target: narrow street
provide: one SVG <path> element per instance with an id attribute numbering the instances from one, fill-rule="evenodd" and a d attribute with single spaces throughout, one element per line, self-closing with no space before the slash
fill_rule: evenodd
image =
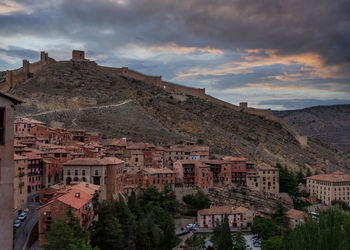
<path id="1" fill-rule="evenodd" d="M 29 211 L 26 218 L 22 223 L 21 225 L 16 231 L 14 242 L 14 250 L 22 250 L 27 239 L 34 226 L 38 221 L 38 213 L 37 208 L 39 207 L 39 203 L 38 202 L 28 201 L 27 208 L 28 206 Z"/>

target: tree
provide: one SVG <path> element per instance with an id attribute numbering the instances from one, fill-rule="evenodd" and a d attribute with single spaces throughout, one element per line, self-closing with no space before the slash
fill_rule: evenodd
<path id="1" fill-rule="evenodd" d="M 262 249 L 265 250 L 282 250 L 283 248 L 283 240 L 281 236 L 273 236 L 268 239 L 263 241 L 262 244 Z"/>
<path id="2" fill-rule="evenodd" d="M 213 235 L 211 239 L 216 249 L 225 250 L 231 250 L 233 247 L 233 243 L 229 225 L 228 218 L 229 217 L 225 216 L 224 221 L 220 224 L 218 220 L 216 223 L 216 225 L 214 229 Z"/>
<path id="3" fill-rule="evenodd" d="M 123 237 L 123 233 L 121 229 L 121 226 L 117 218 L 113 216 L 112 212 L 109 206 L 105 200 L 99 205 L 98 216 L 98 220 L 95 225 L 93 229 L 92 240 L 92 245 L 97 246 L 102 250 L 115 249 L 123 249 L 124 243 Z"/>
<path id="4" fill-rule="evenodd" d="M 261 238 L 265 240 L 266 240 L 272 236 L 278 235 L 279 234 L 279 230 L 277 225 L 276 224 L 273 220 L 268 218 L 263 218 L 258 216 L 254 218 L 254 222 L 252 227 L 252 231 L 253 233 L 258 235 Z"/>
<path id="5" fill-rule="evenodd" d="M 69 249 L 69 245 L 73 245 L 76 243 L 76 239 L 74 237 L 74 233 L 73 231 L 63 219 L 56 219 L 52 225 L 50 231 L 45 234 L 45 237 L 47 242 L 44 246 L 44 250 L 58 249 L 67 250 Z"/>
<path id="6" fill-rule="evenodd" d="M 202 209 L 209 208 L 210 206 L 210 200 L 209 198 L 203 191 L 199 190 L 195 195 L 189 194 L 191 195 L 186 195 L 183 197 L 183 201 L 190 206 L 196 210 L 200 210 Z"/>
<path id="7" fill-rule="evenodd" d="M 321 212 L 318 221 L 310 218 L 306 219 L 305 223 L 297 227 L 288 235 L 284 241 L 284 249 L 290 250 L 307 249 L 323 250 L 334 249 L 350 249 L 350 242 L 349 238 L 350 228 L 350 215 L 336 207 L 331 207 L 324 212 Z"/>
<path id="8" fill-rule="evenodd" d="M 298 172 L 296 177 L 297 183 L 301 183 L 305 184 L 306 182 L 305 176 L 304 175 L 301 169 L 299 169 L 299 172 Z"/>
<path id="9" fill-rule="evenodd" d="M 45 234 L 45 237 L 47 242 L 44 246 L 44 249 L 55 249 L 70 250 L 81 249 L 88 250 L 93 249 L 88 243 L 87 245 L 87 241 L 88 235 L 83 230 L 78 219 L 74 214 L 71 207 L 69 207 L 64 219 L 56 219 L 52 225 L 51 230 Z M 95 249 L 99 248 L 94 248 Z"/>
<path id="10" fill-rule="evenodd" d="M 239 250 L 245 250 L 247 248 L 246 245 L 246 241 L 243 235 L 242 231 L 238 230 L 238 231 L 233 233 L 233 248 Z"/>
<path id="11" fill-rule="evenodd" d="M 114 209 L 113 211 L 114 215 L 119 221 L 121 225 L 123 233 L 124 233 L 124 237 L 126 245 L 131 245 L 131 246 L 135 244 L 136 222 L 135 217 L 131 212 L 127 205 L 122 201 L 116 201 L 114 205 Z"/>
<path id="12" fill-rule="evenodd" d="M 162 207 L 168 211 L 172 213 L 174 213 L 178 211 L 178 208 L 179 204 L 176 198 L 175 192 L 173 191 L 169 185 L 164 185 L 163 190 L 160 194 L 161 204 Z"/>
<path id="13" fill-rule="evenodd" d="M 277 201 L 276 201 L 273 207 L 273 211 L 272 218 L 277 225 L 283 228 L 287 228 L 288 226 L 288 219 L 286 215 L 288 209 L 285 205 L 283 201 L 279 200 Z"/>
<path id="14" fill-rule="evenodd" d="M 283 167 L 278 163 L 277 162 L 276 167 L 280 169 L 279 170 L 280 192 L 284 192 L 289 194 L 292 195 L 298 195 L 298 184 L 296 178 L 288 171 L 287 167 Z"/>
<path id="15" fill-rule="evenodd" d="M 344 201 L 338 200 L 334 200 L 330 203 L 334 206 L 338 206 L 341 209 L 345 211 L 349 211 L 350 209 L 350 208 L 346 202 Z"/>

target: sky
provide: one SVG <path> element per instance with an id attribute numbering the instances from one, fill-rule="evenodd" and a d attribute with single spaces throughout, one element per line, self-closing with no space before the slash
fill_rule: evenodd
<path id="1" fill-rule="evenodd" d="M 319 105 L 350 104 L 350 1 L 346 0 L 176 0 L 24 0 L 16 1 L 0 0 L 0 70 L 19 68 L 24 58 L 34 61 L 39 60 L 39 52 L 43 50 L 48 52 L 49 56 L 57 60 L 69 60 L 73 49 L 85 50 L 87 59 L 94 60 L 101 65 L 120 67 L 125 66 L 149 75 L 161 75 L 162 79 L 192 87 L 205 88 L 207 93 L 231 103 L 248 102 L 249 106 L 278 110 L 295 109 Z"/>

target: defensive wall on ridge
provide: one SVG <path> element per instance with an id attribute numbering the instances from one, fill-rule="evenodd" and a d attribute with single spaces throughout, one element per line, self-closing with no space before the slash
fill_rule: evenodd
<path id="1" fill-rule="evenodd" d="M 307 137 L 299 135 L 297 132 L 292 129 L 282 120 L 272 114 L 271 110 L 251 108 L 244 102 L 238 106 L 221 100 L 211 96 L 205 93 L 205 88 L 197 88 L 189 87 L 165 81 L 163 81 L 161 76 L 152 76 L 140 73 L 127 67 L 117 68 L 102 66 L 97 66 L 102 70 L 111 74 L 132 78 L 150 84 L 157 86 L 170 93 L 190 95 L 219 104 L 235 110 L 263 117 L 270 120 L 277 122 L 285 129 L 292 134 L 303 147 L 307 147 Z M 31 63 L 27 60 L 23 59 L 23 65 L 21 68 L 9 71 L 6 71 L 6 83 L 0 85 L 0 91 L 7 92 L 17 84 L 22 81 L 28 79 L 30 75 L 42 69 L 45 65 L 57 62 L 53 59 L 48 57 L 48 54 L 43 51 L 40 54 L 40 61 Z M 72 53 L 72 61 L 90 61 L 86 59 L 84 51 L 73 50 Z"/>
<path id="2" fill-rule="evenodd" d="M 284 121 L 277 117 L 272 114 L 271 110 L 263 109 L 250 108 L 247 103 L 240 103 L 240 106 L 234 105 L 211 96 L 205 93 L 205 88 L 194 88 L 181 85 L 165 81 L 162 80 L 161 76 L 152 76 L 146 75 L 136 71 L 132 70 L 127 67 L 117 68 L 108 67 L 104 66 L 98 66 L 103 70 L 108 73 L 131 78 L 153 85 L 158 86 L 166 91 L 170 93 L 190 95 L 222 105 L 232 109 L 263 117 L 270 120 L 277 122 L 285 129 L 293 135 L 296 139 L 303 147 L 307 147 L 307 137 L 299 135 L 299 134 L 288 126 Z"/>
<path id="3" fill-rule="evenodd" d="M 55 60 L 51 58 L 48 57 L 48 53 L 45 53 L 43 50 L 40 54 L 40 61 L 39 61 L 32 63 L 25 59 L 23 60 L 22 67 L 18 69 L 6 71 L 6 84 L 2 84 L 2 86 L 0 86 L 0 90 L 4 92 L 8 91 L 12 88 L 16 86 L 16 84 L 29 78 L 31 74 L 32 74 L 40 70 L 46 65 L 55 62 Z"/>

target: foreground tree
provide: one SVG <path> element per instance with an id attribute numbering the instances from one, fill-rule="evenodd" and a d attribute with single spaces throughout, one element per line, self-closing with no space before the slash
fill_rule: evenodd
<path id="1" fill-rule="evenodd" d="M 268 239 L 263 241 L 262 244 L 262 249 L 265 250 L 282 250 L 283 248 L 283 240 L 281 236 L 273 236 Z"/>
<path id="2" fill-rule="evenodd" d="M 233 233 L 233 238 L 232 236 L 233 242 L 233 248 L 239 250 L 245 250 L 247 248 L 246 245 L 246 241 L 243 235 L 242 231 L 238 230 L 237 232 Z"/>
<path id="3" fill-rule="evenodd" d="M 84 233 L 83 229 L 80 225 L 78 218 L 74 215 L 70 207 L 67 212 L 66 218 L 62 219 L 56 219 L 52 225 L 50 231 L 45 234 L 46 241 L 47 243 L 42 247 L 46 250 L 59 249 L 66 250 L 70 250 L 81 249 L 88 250 L 93 249 L 87 242 L 88 234 Z M 93 248 L 96 250 L 97 248 Z"/>
<path id="4" fill-rule="evenodd" d="M 220 225 L 219 221 L 216 222 L 216 226 L 214 229 L 213 235 L 211 239 L 216 249 L 225 250 L 230 250 L 233 248 L 233 244 L 232 237 L 231 233 L 227 216 L 225 216 L 224 220 Z"/>
<path id="5" fill-rule="evenodd" d="M 349 237 L 350 233 L 350 215 L 346 213 L 338 208 L 334 207 L 330 207 L 329 209 L 324 212 L 320 213 L 319 221 L 310 219 L 310 218 L 305 221 L 305 223 L 299 226 L 292 231 L 286 238 L 284 242 L 284 249 L 291 250 L 307 249 L 324 250 L 333 249 L 337 249 L 341 250 L 350 249 L 350 241 Z"/>
<path id="6" fill-rule="evenodd" d="M 99 247 L 102 250 L 117 249 L 115 250 L 123 249 L 124 247 L 123 233 L 121 229 L 121 226 L 117 218 L 113 216 L 112 212 L 109 206 L 105 200 L 99 205 L 98 216 L 98 220 L 95 225 L 93 229 L 92 240 L 92 244 Z"/>

